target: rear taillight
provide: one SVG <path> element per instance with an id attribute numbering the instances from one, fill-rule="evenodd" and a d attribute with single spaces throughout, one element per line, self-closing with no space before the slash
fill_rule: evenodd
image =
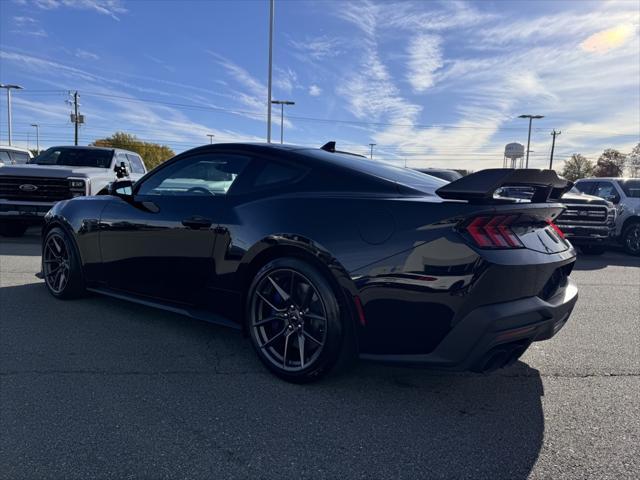
<path id="1" fill-rule="evenodd" d="M 476 217 L 466 228 L 466 230 L 476 245 L 482 248 L 522 248 L 523 246 L 517 235 L 512 231 L 511 226 L 516 219 L 517 215 L 503 216 L 484 216 Z"/>
<path id="2" fill-rule="evenodd" d="M 561 237 L 559 238 L 565 239 L 565 236 L 561 229 L 550 219 L 548 219 L 547 222 L 552 229 Z"/>

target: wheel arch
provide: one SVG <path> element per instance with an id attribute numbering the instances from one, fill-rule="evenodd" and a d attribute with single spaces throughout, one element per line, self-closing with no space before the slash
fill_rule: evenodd
<path id="1" fill-rule="evenodd" d="M 620 230 L 622 236 L 628 226 L 633 223 L 640 223 L 640 215 L 633 215 L 625 220 L 622 227 L 621 232 Z"/>

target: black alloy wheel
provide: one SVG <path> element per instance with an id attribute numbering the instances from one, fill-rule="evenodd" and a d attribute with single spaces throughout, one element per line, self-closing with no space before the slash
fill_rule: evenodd
<path id="1" fill-rule="evenodd" d="M 640 222 L 634 222 L 627 226 L 624 231 L 622 236 L 622 240 L 623 246 L 626 252 L 632 255 L 636 256 L 640 256 Z"/>
<path id="2" fill-rule="evenodd" d="M 58 298 L 72 298 L 80 296 L 84 291 L 83 281 L 77 254 L 74 246 L 67 233 L 60 228 L 56 227 L 48 232 L 43 243 L 42 262 L 42 274 L 49 292 L 54 296 Z"/>
<path id="3" fill-rule="evenodd" d="M 247 314 L 248 328 L 253 346 L 261 360 L 269 370 L 287 381 L 303 383 L 318 379 L 332 368 L 340 355 L 345 335 L 337 299 L 325 277 L 312 266 L 300 260 L 292 258 L 283 258 L 268 263 L 257 274 L 250 288 L 247 303 Z"/>

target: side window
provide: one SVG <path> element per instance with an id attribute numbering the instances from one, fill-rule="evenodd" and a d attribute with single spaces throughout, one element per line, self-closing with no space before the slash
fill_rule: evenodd
<path id="1" fill-rule="evenodd" d="M 612 182 L 598 182 L 593 194 L 594 195 L 610 201 L 614 203 L 617 203 L 621 200 Z"/>
<path id="2" fill-rule="evenodd" d="M 7 164 L 7 165 L 12 163 L 12 161 L 7 151 L 0 151 L 0 163 Z"/>
<path id="3" fill-rule="evenodd" d="M 301 169 L 291 165 L 283 164 L 278 162 L 270 161 L 263 166 L 261 170 L 257 175 L 253 183 L 253 187 L 262 187 L 270 185 L 292 181 L 301 175 L 302 171 Z"/>
<path id="4" fill-rule="evenodd" d="M 138 155 L 132 154 L 126 154 L 127 157 L 129 161 L 129 163 L 131 167 L 131 173 L 144 174 L 145 170 L 141 159 Z"/>
<path id="5" fill-rule="evenodd" d="M 209 195 L 225 195 L 237 180 L 249 162 L 249 158 L 244 156 L 225 154 L 202 154 L 182 159 L 169 166 L 161 169 L 146 180 L 139 188 L 137 193 L 141 195 L 163 195 L 186 196 Z"/>
<path id="6" fill-rule="evenodd" d="M 583 193 L 588 194 L 592 194 L 594 185 L 595 185 L 595 182 L 591 182 L 583 181 L 584 182 L 579 182 L 575 185 L 577 189 Z"/>
<path id="7" fill-rule="evenodd" d="M 29 154 L 25 152 L 11 151 L 10 154 L 14 164 L 25 164 L 29 162 L 30 158 Z"/>
<path id="8" fill-rule="evenodd" d="M 126 154 L 122 153 L 117 153 L 116 158 L 116 166 L 120 166 L 121 162 L 125 162 L 124 163 L 127 168 L 129 172 L 132 172 L 131 166 Z"/>

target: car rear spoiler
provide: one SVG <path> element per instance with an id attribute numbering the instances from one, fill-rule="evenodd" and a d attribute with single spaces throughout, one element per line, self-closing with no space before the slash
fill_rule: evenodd
<path id="1" fill-rule="evenodd" d="M 573 183 L 558 176 L 556 172 L 552 170 L 522 169 L 486 169 L 466 176 L 439 188 L 436 192 L 440 197 L 446 199 L 465 200 L 475 203 L 489 203 L 495 201 L 494 192 L 499 188 L 509 186 L 531 187 L 534 191 L 531 203 L 544 203 L 550 200 L 555 201 L 559 200 L 563 194 L 572 188 Z"/>

